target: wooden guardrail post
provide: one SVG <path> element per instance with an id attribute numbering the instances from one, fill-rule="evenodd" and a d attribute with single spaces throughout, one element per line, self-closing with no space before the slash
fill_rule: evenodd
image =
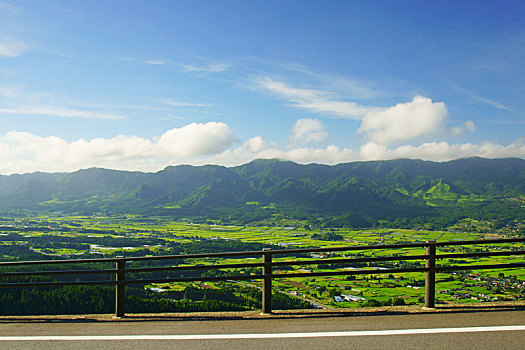
<path id="1" fill-rule="evenodd" d="M 120 259 L 116 261 L 116 279 L 117 285 L 116 283 L 115 304 L 115 313 L 116 317 L 123 317 L 125 313 L 125 267 L 126 261 L 123 257 L 119 257 Z"/>
<path id="2" fill-rule="evenodd" d="M 436 240 L 430 240 L 425 243 L 429 244 L 426 247 L 426 255 L 428 256 L 426 260 L 426 268 L 429 269 L 426 273 L 425 284 L 425 307 L 430 308 L 435 308 L 435 278 L 436 256 Z"/>
<path id="3" fill-rule="evenodd" d="M 263 274 L 262 297 L 262 313 L 271 313 L 272 309 L 272 254 L 270 248 L 263 248 Z"/>

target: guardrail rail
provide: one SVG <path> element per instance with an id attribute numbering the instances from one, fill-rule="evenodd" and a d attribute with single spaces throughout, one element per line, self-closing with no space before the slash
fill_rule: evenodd
<path id="1" fill-rule="evenodd" d="M 281 250 L 265 249 L 258 251 L 176 255 L 137 257 L 125 257 L 88 259 L 0 262 L 0 270 L 5 267 L 39 265 L 115 263 L 115 269 L 51 271 L 0 272 L 0 277 L 15 277 L 69 275 L 114 275 L 114 280 L 86 281 L 39 282 L 2 283 L 0 288 L 17 287 L 31 287 L 77 285 L 115 285 L 115 316 L 122 317 L 125 313 L 125 285 L 176 282 L 262 280 L 262 313 L 272 313 L 272 280 L 302 277 L 353 275 L 367 275 L 397 273 L 418 272 L 425 273 L 425 307 L 435 308 L 435 295 L 436 273 L 465 270 L 475 270 L 513 268 L 525 268 L 525 262 L 500 264 L 480 264 L 437 266 L 436 261 L 444 259 L 489 257 L 496 256 L 525 256 L 523 246 L 516 250 L 501 250 L 467 253 L 453 253 L 437 254 L 437 248 L 452 246 L 476 246 L 515 243 L 525 243 L 525 238 L 505 238 L 501 239 L 438 242 L 430 241 L 418 243 L 384 244 L 360 246 L 360 245 L 324 248 L 285 249 Z M 273 271 L 273 267 L 324 264 L 340 264 L 412 261 L 425 261 L 425 267 L 392 268 L 303 272 L 277 273 Z M 280 261 L 274 261 L 272 257 L 318 253 L 364 251 L 368 250 L 401 249 L 403 248 L 425 248 L 425 255 L 419 255 L 328 258 L 316 259 L 312 258 Z M 261 268 L 261 274 L 217 276 L 184 277 L 151 279 L 128 279 L 126 275 L 132 273 L 212 270 L 233 268 Z M 228 264 L 196 265 L 181 265 L 179 262 L 190 259 L 215 258 L 247 258 L 262 257 L 262 262 L 252 262 Z M 172 261 L 174 266 L 129 268 L 128 263 L 143 261 L 161 261 L 159 260 Z"/>

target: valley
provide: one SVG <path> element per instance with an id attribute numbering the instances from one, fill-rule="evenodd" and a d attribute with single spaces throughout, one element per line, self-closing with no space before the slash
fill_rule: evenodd
<path id="1" fill-rule="evenodd" d="M 65 259 L 87 259 L 101 257 L 174 255 L 234 251 L 255 251 L 263 248 L 280 249 L 311 247 L 363 246 L 377 244 L 390 244 L 428 241 L 457 241 L 521 236 L 524 225 L 522 221 L 512 226 L 496 229 L 493 222 L 465 220 L 445 231 L 398 229 L 378 229 L 356 230 L 340 228 L 317 228 L 300 221 L 288 221 L 286 226 L 241 226 L 179 222 L 160 217 L 124 216 L 115 217 L 63 216 L 46 216 L 23 218 L 2 218 L 0 225 L 0 251 L 2 261 Z M 420 273 L 391 273 L 382 275 L 365 275 L 279 279 L 274 282 L 274 292 L 288 299 L 288 307 L 306 307 L 338 308 L 370 306 L 422 304 L 424 300 L 424 275 Z M 437 303 L 443 303 L 522 300 L 525 289 L 525 269 L 508 269 L 504 270 L 463 271 L 437 274 Z M 156 300 L 165 298 L 198 302 L 206 299 L 229 300 L 231 304 L 249 308 L 256 307 L 260 282 L 255 280 L 251 282 L 195 282 L 155 284 L 145 285 L 140 293 L 146 299 Z M 344 264 L 316 264 L 291 267 L 275 273 L 300 272 L 318 272 L 339 270 L 421 266 L 421 262 L 404 261 L 392 263 Z M 423 249 L 405 248 L 400 250 L 388 249 L 377 251 L 358 250 L 351 253 L 312 254 L 299 257 L 315 259 L 425 254 Z M 462 262 L 479 264 L 522 262 L 523 256 L 468 259 Z M 211 265 L 246 262 L 246 258 L 242 259 L 231 258 L 223 259 L 210 258 L 206 259 L 186 259 L 184 263 Z M 225 276 L 256 273 L 255 268 L 213 270 L 205 273 Z M 477 252 L 481 247 L 470 248 L 466 246 L 442 248 L 437 252 Z M 520 249 L 520 244 L 485 246 L 481 249 L 500 250 Z M 251 295 L 252 304 L 242 301 L 245 295 Z M 254 257 L 249 262 L 258 262 L 261 258 Z M 290 258 L 276 258 L 275 262 Z M 447 260 L 439 262 L 446 266 Z"/>

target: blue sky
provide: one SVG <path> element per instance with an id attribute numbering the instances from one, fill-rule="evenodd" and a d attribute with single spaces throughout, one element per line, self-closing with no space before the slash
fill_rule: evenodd
<path id="1" fill-rule="evenodd" d="M 362 160 L 416 158 L 440 161 L 472 156 L 525 158 L 525 5 L 520 1 L 129 1 L 0 1 L 0 174 L 40 171 L 72 171 L 93 166 L 117 169 L 156 171 L 168 165 L 187 164 L 239 165 L 257 158 L 281 158 L 298 162 L 332 164 Z"/>

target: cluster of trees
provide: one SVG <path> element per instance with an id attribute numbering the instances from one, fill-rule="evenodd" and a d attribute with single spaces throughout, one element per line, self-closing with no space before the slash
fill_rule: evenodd
<path id="1" fill-rule="evenodd" d="M 112 313 L 115 307 L 115 287 L 86 285 L 84 286 L 72 286 L 29 288 L 5 288 L 0 290 L 0 315 L 26 315 Z M 126 287 L 126 311 L 132 313 L 137 313 L 213 311 L 239 311 L 261 308 L 261 291 L 255 288 L 225 285 L 220 289 L 202 289 L 189 286 L 180 292 L 171 291 L 160 293 L 151 292 L 140 287 L 132 286 Z M 278 293 L 274 293 L 273 298 L 274 309 L 300 309 L 311 308 L 310 304 L 302 300 Z"/>
<path id="2" fill-rule="evenodd" d="M 406 303 L 404 299 L 399 297 L 394 297 L 396 298 L 391 298 L 385 301 L 381 301 L 371 298 L 373 299 L 368 299 L 364 305 L 366 307 L 390 306 L 399 306 L 406 305 Z M 424 302 L 424 300 L 418 300 L 418 302 Z"/>
<path id="3" fill-rule="evenodd" d="M 326 241 L 343 241 L 344 239 L 344 237 L 342 235 L 334 233 L 335 232 L 319 232 L 321 233 L 316 233 L 311 236 L 312 239 Z"/>
<path id="4" fill-rule="evenodd" d="M 0 246 L 0 257 L 22 260 L 62 259 L 59 257 L 45 256 L 34 251 L 31 249 L 44 249 L 48 248 L 57 249 L 71 248 L 81 251 L 84 255 L 78 255 L 78 258 L 110 257 L 123 254 L 118 251 L 106 251 L 104 255 L 90 252 L 90 245 L 97 245 L 105 247 L 128 247 L 155 246 L 153 250 L 146 247 L 127 252 L 126 256 L 165 255 L 190 254 L 259 250 L 273 246 L 259 243 L 246 243 L 238 241 L 217 239 L 204 239 L 181 243 L 150 236 L 145 236 L 138 239 L 134 238 L 103 236 L 83 236 L 75 237 L 56 235 L 25 236 L 14 232 L 10 232 L 0 237 Z"/>

